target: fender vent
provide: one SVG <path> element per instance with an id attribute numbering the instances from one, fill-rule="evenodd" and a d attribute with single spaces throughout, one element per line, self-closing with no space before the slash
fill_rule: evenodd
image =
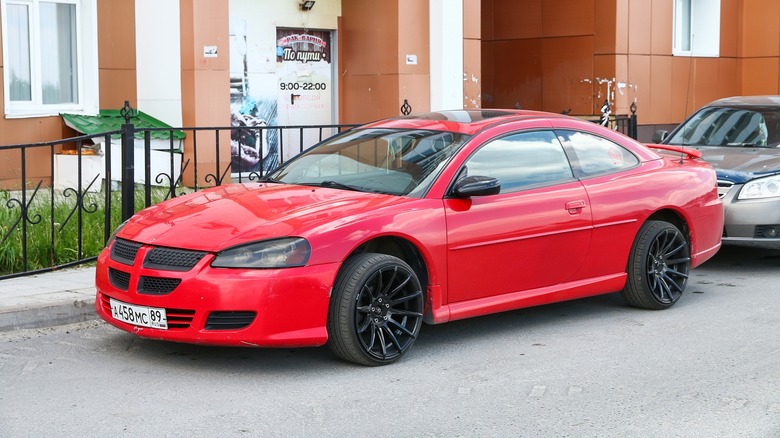
<path id="1" fill-rule="evenodd" d="M 222 311 L 210 313 L 206 322 L 205 327 L 206 330 L 224 330 L 239 329 L 247 327 L 254 321 L 256 314 L 254 311 Z"/>

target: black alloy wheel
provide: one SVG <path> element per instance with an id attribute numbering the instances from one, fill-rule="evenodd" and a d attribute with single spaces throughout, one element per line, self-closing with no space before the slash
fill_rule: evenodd
<path id="1" fill-rule="evenodd" d="M 337 278 L 332 295 L 328 319 L 329 346 L 336 355 L 345 360 L 368 366 L 385 365 L 396 361 L 412 347 L 422 325 L 424 305 L 424 295 L 417 276 L 410 266 L 398 258 L 383 254 L 363 253 L 352 257 L 345 262 Z"/>
<path id="2" fill-rule="evenodd" d="M 686 286 L 689 275 L 691 261 L 689 244 L 686 238 L 679 229 L 670 223 L 663 221 L 649 221 L 643 225 L 638 234 L 630 255 L 627 269 L 628 279 L 622 294 L 625 300 L 631 305 L 649 309 L 664 309 L 673 305 L 681 296 Z"/>

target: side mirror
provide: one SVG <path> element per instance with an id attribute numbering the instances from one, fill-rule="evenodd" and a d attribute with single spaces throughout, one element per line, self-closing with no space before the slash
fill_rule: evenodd
<path id="1" fill-rule="evenodd" d="M 660 143 L 664 141 L 667 137 L 669 133 L 668 131 L 664 130 L 656 130 L 652 138 L 652 142 L 655 143 Z"/>
<path id="2" fill-rule="evenodd" d="M 457 182 L 454 188 L 454 194 L 458 197 L 467 197 L 492 195 L 500 193 L 501 187 L 499 179 L 485 176 L 474 175 L 476 176 L 468 176 Z"/>

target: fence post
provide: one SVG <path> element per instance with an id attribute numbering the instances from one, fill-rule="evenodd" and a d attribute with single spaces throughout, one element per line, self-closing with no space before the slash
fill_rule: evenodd
<path id="1" fill-rule="evenodd" d="M 134 213 L 134 137 L 135 131 L 134 126 L 131 120 L 137 112 L 130 106 L 129 101 L 126 101 L 120 113 L 125 120 L 121 127 L 122 133 L 121 147 L 122 163 L 121 191 L 122 201 L 122 221 L 129 219 Z"/>
<path id="2" fill-rule="evenodd" d="M 631 115 L 629 119 L 629 136 L 637 141 L 638 138 L 638 124 L 636 112 L 637 110 L 637 106 L 636 102 L 633 102 L 630 107 Z"/>

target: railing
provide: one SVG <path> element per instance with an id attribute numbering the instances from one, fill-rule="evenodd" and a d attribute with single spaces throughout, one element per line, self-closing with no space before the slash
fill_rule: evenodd
<path id="1" fill-rule="evenodd" d="M 16 180 L 0 189 L 0 280 L 63 268 L 94 261 L 115 228 L 137 210 L 182 194 L 228 183 L 253 181 L 312 145 L 355 125 L 203 127 L 191 128 L 134 128 L 132 114 L 128 114 L 121 130 L 48 142 L 0 146 L 0 160 L 18 171 Z M 152 138 L 155 130 L 166 134 L 167 147 L 152 147 Z M 254 152 L 246 146 L 249 138 L 254 139 Z M 136 149 L 144 155 L 142 160 L 135 160 Z M 135 169 L 135 162 L 143 162 L 143 169 Z M 93 153 L 95 144 L 101 144 L 101 150 Z M 187 139 L 183 142 L 177 139 L 182 132 Z"/>

